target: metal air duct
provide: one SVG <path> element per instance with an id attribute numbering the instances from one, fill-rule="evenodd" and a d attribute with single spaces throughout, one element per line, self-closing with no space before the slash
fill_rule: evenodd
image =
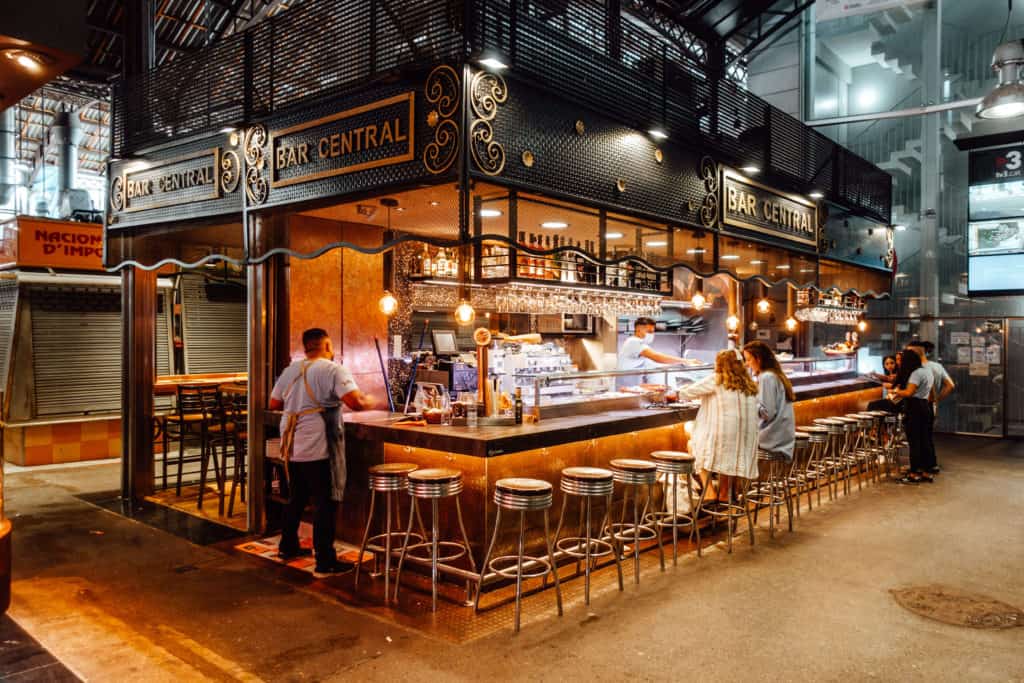
<path id="1" fill-rule="evenodd" d="M 15 110 L 13 106 L 0 111 L 0 205 L 5 205 L 11 201 L 17 184 L 16 175 L 16 147 L 15 136 L 16 132 L 15 117 Z"/>

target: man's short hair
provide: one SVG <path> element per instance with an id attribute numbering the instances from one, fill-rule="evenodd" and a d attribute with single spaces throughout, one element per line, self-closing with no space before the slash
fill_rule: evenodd
<path id="1" fill-rule="evenodd" d="M 303 332 L 302 337 L 302 343 L 305 351 L 309 352 L 317 350 L 322 344 L 323 340 L 329 336 L 326 330 L 319 328 L 312 328 Z"/>
<path id="2" fill-rule="evenodd" d="M 907 347 L 921 349 L 925 355 L 930 355 L 935 348 L 933 343 L 929 341 L 919 340 L 915 340 L 908 342 Z"/>
<path id="3" fill-rule="evenodd" d="M 634 329 L 642 325 L 656 326 L 656 322 L 653 318 L 647 317 L 642 316 L 637 318 L 634 323 Z"/>

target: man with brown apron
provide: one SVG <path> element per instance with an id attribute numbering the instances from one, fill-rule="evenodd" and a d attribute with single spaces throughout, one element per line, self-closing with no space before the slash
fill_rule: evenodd
<path id="1" fill-rule="evenodd" d="M 359 390 L 350 373 L 344 366 L 334 363 L 333 345 L 325 330 L 314 328 L 304 332 L 302 340 L 306 358 L 294 362 L 282 373 L 271 392 L 270 409 L 284 411 L 281 423 L 281 451 L 288 472 L 289 498 L 284 510 L 279 555 L 286 560 L 310 554 L 309 550 L 299 547 L 298 528 L 306 504 L 311 498 L 313 507 L 313 542 L 316 559 L 316 574 L 337 573 L 349 568 L 337 561 L 334 547 L 336 504 L 342 501 L 346 477 L 343 428 L 341 418 L 341 403 L 354 410 L 366 410 L 373 407 L 374 400 Z"/>

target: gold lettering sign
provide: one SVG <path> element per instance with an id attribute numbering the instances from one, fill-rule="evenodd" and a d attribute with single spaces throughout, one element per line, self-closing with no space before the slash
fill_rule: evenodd
<path id="1" fill-rule="evenodd" d="M 218 172 L 221 166 L 221 155 L 219 147 L 197 153 L 162 161 L 126 171 L 116 178 L 111 189 L 112 193 L 120 189 L 121 196 L 111 204 L 116 212 L 129 212 L 146 210 L 219 198 L 221 194 Z"/>
<path id="2" fill-rule="evenodd" d="M 414 158 L 414 93 L 409 92 L 325 117 L 272 132 L 270 136 L 271 164 L 271 187 L 277 188 L 331 177 L 376 167 L 409 161 Z"/>
<path id="3" fill-rule="evenodd" d="M 799 196 L 786 194 L 760 184 L 727 170 L 724 175 L 724 222 L 729 225 L 770 234 L 813 245 L 817 245 L 817 210 L 813 203 Z"/>

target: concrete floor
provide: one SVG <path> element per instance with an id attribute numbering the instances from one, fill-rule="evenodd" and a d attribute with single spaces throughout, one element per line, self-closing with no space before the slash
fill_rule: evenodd
<path id="1" fill-rule="evenodd" d="M 600 592 L 591 606 L 531 624 L 518 636 L 504 633 L 466 645 L 441 643 L 377 620 L 284 578 L 280 569 L 189 542 L 82 502 L 75 494 L 116 488 L 117 466 L 21 471 L 7 476 L 7 511 L 15 526 L 15 585 L 11 617 L 85 680 L 393 680 L 418 681 L 499 679 L 690 680 L 1024 680 L 1024 629 L 973 631 L 926 620 L 898 607 L 887 591 L 899 586 L 941 583 L 1024 607 L 1024 522 L 1024 443 L 945 438 L 938 449 L 946 472 L 931 486 L 875 485 L 801 517 L 795 531 L 770 540 L 763 529 L 753 551 L 741 537 L 732 556 L 713 550 L 701 560 L 689 555 L 664 574 L 648 571 L 639 587 Z"/>

